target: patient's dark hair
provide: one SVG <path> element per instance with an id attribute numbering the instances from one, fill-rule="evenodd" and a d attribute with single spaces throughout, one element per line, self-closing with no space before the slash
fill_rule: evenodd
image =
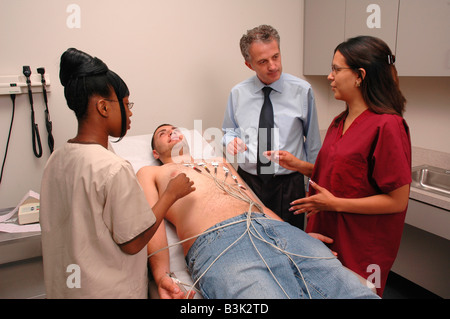
<path id="1" fill-rule="evenodd" d="M 123 99 L 130 94 L 127 86 L 123 80 L 115 73 L 109 69 L 103 61 L 84 52 L 74 48 L 70 48 L 62 54 L 60 64 L 60 81 L 64 88 L 64 94 L 68 105 L 75 113 L 78 120 L 81 121 L 85 119 L 87 115 L 87 108 L 89 99 L 96 94 L 108 99 L 114 91 L 119 101 L 122 118 L 122 123 L 121 138 L 126 134 L 126 114 Z"/>
<path id="2" fill-rule="evenodd" d="M 173 125 L 171 124 L 162 124 L 158 126 L 154 131 L 152 137 L 151 144 L 152 150 L 155 150 L 155 146 L 154 139 L 155 134 L 158 129 L 164 126 L 169 126 L 173 127 Z M 160 159 L 156 159 L 157 162 L 161 165 L 163 165 L 162 161 Z"/>
<path id="3" fill-rule="evenodd" d="M 171 124 L 162 124 L 158 126 L 154 131 L 152 137 L 151 144 L 152 150 L 155 150 L 154 137 L 155 134 L 158 129 L 164 126 L 169 126 L 173 127 L 173 125 Z"/>

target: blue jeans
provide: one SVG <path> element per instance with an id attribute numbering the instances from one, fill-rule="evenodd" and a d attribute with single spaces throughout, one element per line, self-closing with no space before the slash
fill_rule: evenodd
<path id="1" fill-rule="evenodd" d="M 221 299 L 270 298 L 274 299 L 289 298 L 379 298 L 370 289 L 361 284 L 358 278 L 346 269 L 342 265 L 322 242 L 310 236 L 301 230 L 285 222 L 276 221 L 258 213 L 252 213 L 250 217 L 245 213 L 212 226 L 209 230 L 228 225 L 206 233 L 197 238 L 187 254 L 186 259 L 191 276 L 205 298 Z"/>

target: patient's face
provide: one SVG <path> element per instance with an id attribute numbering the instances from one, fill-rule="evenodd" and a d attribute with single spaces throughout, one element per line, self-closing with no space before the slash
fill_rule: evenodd
<path id="1" fill-rule="evenodd" d="M 181 133 L 177 127 L 171 126 L 163 126 L 157 129 L 154 134 L 154 142 L 155 146 L 154 149 L 161 155 L 165 154 L 169 154 L 174 146 L 182 141 L 183 141 L 184 137 Z"/>

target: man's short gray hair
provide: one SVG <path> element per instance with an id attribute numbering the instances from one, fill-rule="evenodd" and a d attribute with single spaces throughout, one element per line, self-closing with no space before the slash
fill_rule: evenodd
<path id="1" fill-rule="evenodd" d="M 280 37 L 276 29 L 271 26 L 267 25 L 261 25 L 255 28 L 248 30 L 246 34 L 244 34 L 240 40 L 240 46 L 241 52 L 245 60 L 245 61 L 249 62 L 250 59 L 249 50 L 250 47 L 253 42 L 258 41 L 266 43 L 276 40 L 280 47 Z"/>

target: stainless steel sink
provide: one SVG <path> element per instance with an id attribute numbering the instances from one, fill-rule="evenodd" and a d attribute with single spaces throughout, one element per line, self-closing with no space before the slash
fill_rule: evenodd
<path id="1" fill-rule="evenodd" d="M 437 194 L 444 195 L 450 197 L 450 170 L 447 170 L 431 166 L 425 165 L 420 166 L 412 168 L 412 182 L 411 186 L 429 191 Z"/>

